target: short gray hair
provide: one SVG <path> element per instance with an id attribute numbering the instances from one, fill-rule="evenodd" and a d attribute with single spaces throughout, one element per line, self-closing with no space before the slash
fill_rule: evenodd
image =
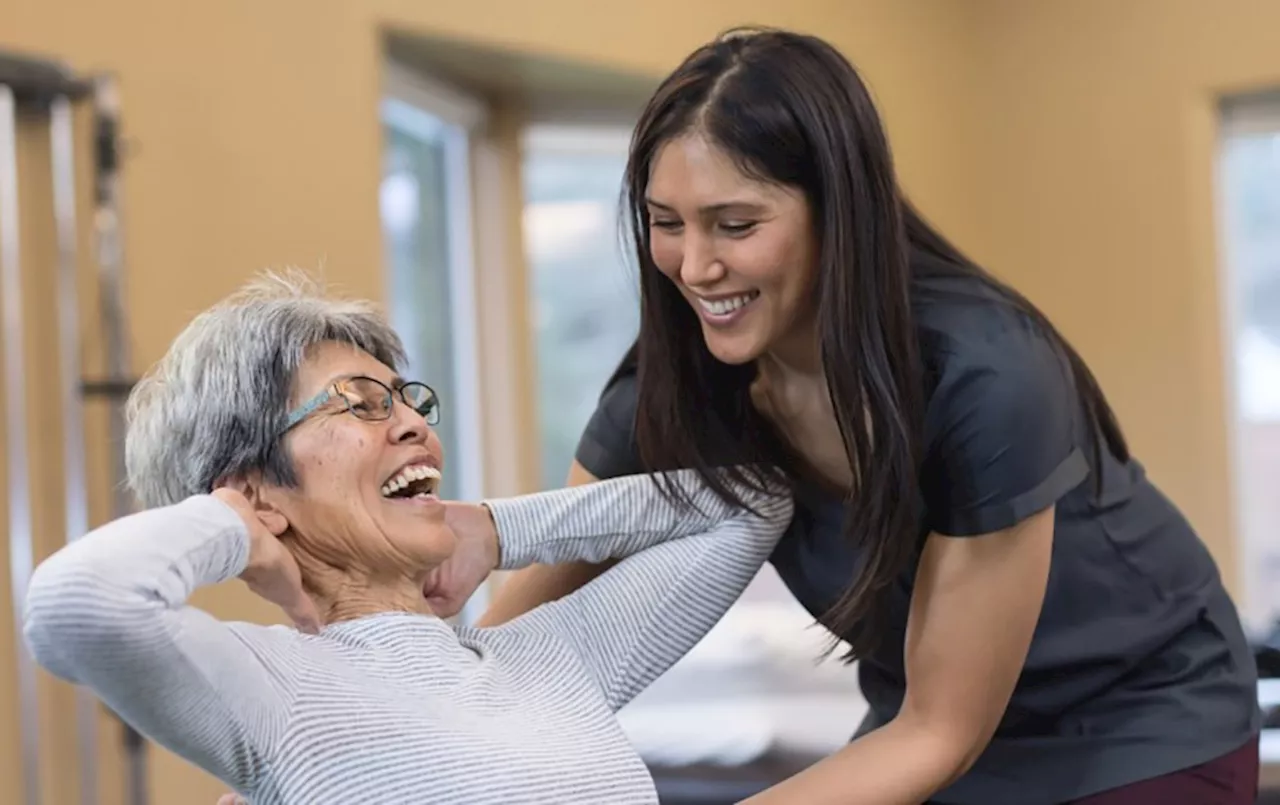
<path id="1" fill-rule="evenodd" d="M 310 348 L 328 340 L 358 347 L 398 372 L 406 362 L 403 344 L 373 302 L 330 297 L 317 280 L 300 271 L 266 272 L 194 319 L 174 341 L 165 356 L 132 391 L 127 405 L 126 466 L 129 487 L 145 507 L 173 504 L 192 495 L 210 492 L 217 481 L 259 471 L 269 483 L 292 487 L 297 481 L 293 463 L 281 446 L 294 379 Z"/>

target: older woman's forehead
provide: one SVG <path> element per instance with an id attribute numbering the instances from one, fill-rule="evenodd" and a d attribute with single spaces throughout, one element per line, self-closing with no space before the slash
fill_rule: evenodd
<path id="1" fill-rule="evenodd" d="M 392 386 L 398 385 L 402 382 L 397 372 L 367 352 L 348 344 L 327 343 L 317 346 L 300 369 L 298 380 L 299 390 L 304 394 L 319 392 L 335 383 L 358 376 L 369 377 Z"/>

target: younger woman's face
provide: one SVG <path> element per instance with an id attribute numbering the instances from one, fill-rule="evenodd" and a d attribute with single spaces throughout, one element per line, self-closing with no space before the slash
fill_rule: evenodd
<path id="1" fill-rule="evenodd" d="M 814 343 L 816 253 L 809 205 L 800 190 L 759 181 L 741 172 L 730 156 L 699 134 L 691 133 L 668 142 L 658 151 L 651 170 L 646 199 L 650 221 L 651 256 L 658 269 L 675 284 L 698 315 L 709 351 L 718 359 L 728 364 L 744 364 L 766 354 L 811 356 Z"/>

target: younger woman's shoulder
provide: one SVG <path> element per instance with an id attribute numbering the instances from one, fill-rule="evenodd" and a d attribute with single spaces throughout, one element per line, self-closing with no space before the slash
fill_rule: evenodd
<path id="1" fill-rule="evenodd" d="M 640 473 L 642 469 L 635 440 L 635 425 L 638 393 L 636 367 L 633 361 L 624 360 L 608 381 L 580 438 L 575 457 L 579 464 L 597 478 L 607 478 Z"/>
<path id="2" fill-rule="evenodd" d="M 947 278 L 915 295 L 915 313 L 927 398 L 924 433 L 925 455 L 922 482 L 932 530 L 955 536 L 983 534 L 1006 528 L 1055 501 L 1083 481 L 1089 472 L 1082 450 L 1086 419 L 1067 356 L 1047 326 L 984 282 Z"/>
<path id="3" fill-rule="evenodd" d="M 963 375 L 1000 375 L 1013 382 L 1025 381 L 1033 376 L 1043 382 L 1070 383 L 1070 369 L 1052 333 L 993 285 L 976 276 L 954 275 L 931 275 L 916 283 L 913 295 L 913 311 L 920 353 L 927 375 L 927 389 L 932 393 L 940 382 Z"/>

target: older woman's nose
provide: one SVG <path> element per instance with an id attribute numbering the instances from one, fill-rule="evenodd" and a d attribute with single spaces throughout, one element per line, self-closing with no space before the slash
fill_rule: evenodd
<path id="1" fill-rule="evenodd" d="M 397 401 L 391 421 L 391 426 L 389 437 L 394 443 L 425 443 L 429 433 L 429 427 L 422 415 L 405 404 Z"/>

